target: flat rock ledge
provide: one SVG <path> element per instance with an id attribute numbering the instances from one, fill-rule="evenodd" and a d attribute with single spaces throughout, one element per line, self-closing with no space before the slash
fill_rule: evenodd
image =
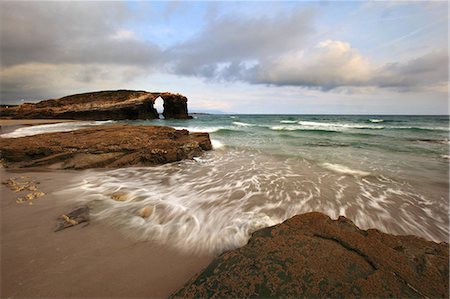
<path id="1" fill-rule="evenodd" d="M 208 133 L 190 133 L 186 130 L 177 130 L 173 128 L 160 126 L 105 125 L 97 127 L 66 132 L 48 133 L 18 138 L 0 138 L 0 148 L 3 167 L 8 168 L 39 167 L 46 167 L 56 169 L 118 168 L 129 166 L 147 166 L 168 163 L 190 158 L 201 155 L 203 151 L 212 149 Z"/>
<path id="2" fill-rule="evenodd" d="M 400 298 L 425 297 L 432 298 L 449 298 L 448 243 L 436 243 L 413 236 L 395 236 L 383 233 L 375 229 L 361 230 L 345 217 L 334 220 L 323 214 L 313 212 L 295 216 L 281 224 L 255 232 L 246 246 L 224 253 L 218 257 L 205 269 L 190 280 L 182 289 L 171 295 L 171 298 L 240 298 L 257 297 L 261 298 L 280 297 L 303 298 L 340 298 L 344 297 L 383 298 L 393 297 Z"/>

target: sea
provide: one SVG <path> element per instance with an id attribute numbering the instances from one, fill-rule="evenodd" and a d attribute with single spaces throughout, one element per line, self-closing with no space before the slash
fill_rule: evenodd
<path id="1" fill-rule="evenodd" d="M 91 205 L 93 218 L 105 223 L 131 237 L 143 241 L 150 240 L 171 245 L 185 251 L 201 253 L 218 253 L 245 245 L 254 231 L 280 223 L 295 215 L 313 211 L 321 212 L 335 219 L 342 214 L 362 229 L 374 228 L 394 235 L 414 235 L 438 242 L 449 240 L 449 116 L 333 115 L 212 115 L 196 114 L 192 120 L 147 120 L 116 122 L 134 125 L 164 125 L 196 132 L 209 132 L 214 149 L 194 159 L 153 167 L 134 167 L 110 170 L 89 170 L 79 172 L 58 194 L 76 202 Z M 0 136 L 6 139 L 48 132 L 72 130 L 115 122 L 101 122 L 78 122 L 24 127 Z M 128 194 L 125 201 L 112 200 L 112 194 L 118 192 Z M 147 218 L 140 217 L 139 213 L 144 207 L 151 215 Z"/>

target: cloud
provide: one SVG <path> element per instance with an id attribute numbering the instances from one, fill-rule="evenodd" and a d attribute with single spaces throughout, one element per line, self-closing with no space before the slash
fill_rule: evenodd
<path id="1" fill-rule="evenodd" d="M 303 47 L 307 39 L 314 30 L 312 25 L 313 15 L 312 11 L 298 11 L 287 14 L 281 14 L 274 17 L 268 17 L 248 18 L 237 15 L 232 16 L 228 15 L 220 18 L 211 20 L 198 35 L 187 41 L 176 44 L 166 52 L 170 59 L 169 70 L 177 74 L 211 77 L 221 70 L 224 65 L 232 63 L 238 65 L 248 60 L 261 59 L 272 56 L 290 49 Z"/>
<path id="2" fill-rule="evenodd" d="M 234 10 L 227 14 L 216 14 L 218 6 L 209 4 L 211 10 L 202 22 L 194 23 L 202 28 L 187 28 L 198 33 L 183 40 L 166 40 L 159 36 L 159 43 L 164 44 L 164 48 L 151 41 L 151 36 L 155 39 L 155 31 L 177 32 L 178 27 L 170 27 L 170 23 L 182 15 L 185 7 L 177 2 L 168 4 L 157 21 L 146 16 L 153 3 L 145 3 L 145 8 L 129 9 L 129 3 L 119 2 L 0 2 L 0 12 L 1 100 L 13 100 L 18 98 L 39 99 L 64 95 L 74 92 L 112 88 L 124 88 L 130 82 L 143 79 L 153 73 L 164 75 L 170 74 L 186 78 L 194 77 L 219 82 L 239 82 L 250 85 L 288 87 L 316 90 L 355 93 L 372 93 L 379 89 L 387 89 L 395 91 L 426 91 L 448 93 L 448 48 L 433 51 L 410 60 L 400 62 L 400 58 L 392 57 L 392 62 L 375 62 L 345 40 L 330 39 L 318 40 L 315 34 L 317 15 L 315 10 L 294 8 L 270 14 L 239 14 Z"/>
<path id="3" fill-rule="evenodd" d="M 0 35 L 1 41 L 0 46 L 1 60 L 2 66 L 10 66 L 29 63 L 96 63 L 129 64 L 150 66 L 159 64 L 161 60 L 161 49 L 156 45 L 148 41 L 140 41 L 132 31 L 122 27 L 131 17 L 124 3 L 118 2 L 84 2 L 80 3 L 72 2 L 0 2 Z"/>
<path id="4" fill-rule="evenodd" d="M 381 88 L 398 88 L 402 90 L 417 90 L 431 88 L 434 86 L 441 86 L 444 84 L 448 84 L 449 77 L 448 68 L 449 62 L 447 50 L 440 49 L 416 58 L 404 63 L 388 63 L 379 68 L 374 75 L 370 83 Z"/>
<path id="5" fill-rule="evenodd" d="M 331 89 L 339 86 L 360 85 L 368 81 L 370 74 L 370 64 L 358 51 L 350 46 L 350 44 L 340 41 L 325 40 L 312 49 L 305 51 L 290 51 L 273 60 L 264 61 L 252 70 L 254 83 L 261 83 L 277 85 L 289 85 L 311 87 L 318 87 L 324 89 Z"/>
<path id="6" fill-rule="evenodd" d="M 40 100 L 48 98 L 57 98 L 69 94 L 88 91 L 93 91 L 105 89 L 117 89 L 132 85 L 134 80 L 147 74 L 144 69 L 134 66 L 127 66 L 95 64 L 86 65 L 80 64 L 53 64 L 31 63 L 29 64 L 23 64 L 1 69 L 0 74 L 0 98 L 8 102 L 12 102 L 17 99 L 36 100 Z"/>

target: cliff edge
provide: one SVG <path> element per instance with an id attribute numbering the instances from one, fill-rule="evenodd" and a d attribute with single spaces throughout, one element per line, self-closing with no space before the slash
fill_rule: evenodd
<path id="1" fill-rule="evenodd" d="M 166 92 L 153 92 L 126 90 L 117 90 L 115 91 L 102 91 L 78 94 L 67 96 L 57 99 L 44 100 L 37 103 L 25 103 L 21 105 L 7 108 L 2 106 L 0 109 L 0 116 L 5 117 L 18 118 L 64 119 L 91 120 L 154 119 L 160 118 L 158 112 L 154 107 L 155 100 L 159 98 L 163 100 L 164 111 L 162 113 L 165 118 L 186 119 L 193 118 L 188 115 L 187 102 L 187 98 L 180 94 L 174 94 Z"/>

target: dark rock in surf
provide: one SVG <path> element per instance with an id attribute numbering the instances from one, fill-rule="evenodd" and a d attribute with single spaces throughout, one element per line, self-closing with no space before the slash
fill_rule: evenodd
<path id="1" fill-rule="evenodd" d="M 255 232 L 246 246 L 224 253 L 218 257 L 205 269 L 193 278 L 181 289 L 172 295 L 171 298 L 246 298 L 250 297 L 269 298 L 279 297 L 302 298 L 341 298 L 345 297 L 380 298 L 394 297 L 399 298 L 424 297 L 435 298 L 449 298 L 449 248 L 447 243 L 438 244 L 413 236 L 395 236 L 383 233 L 375 229 L 361 230 L 349 220 L 342 216 L 337 220 L 331 220 L 328 216 L 318 213 L 308 213 L 294 217 L 281 224 Z"/>

